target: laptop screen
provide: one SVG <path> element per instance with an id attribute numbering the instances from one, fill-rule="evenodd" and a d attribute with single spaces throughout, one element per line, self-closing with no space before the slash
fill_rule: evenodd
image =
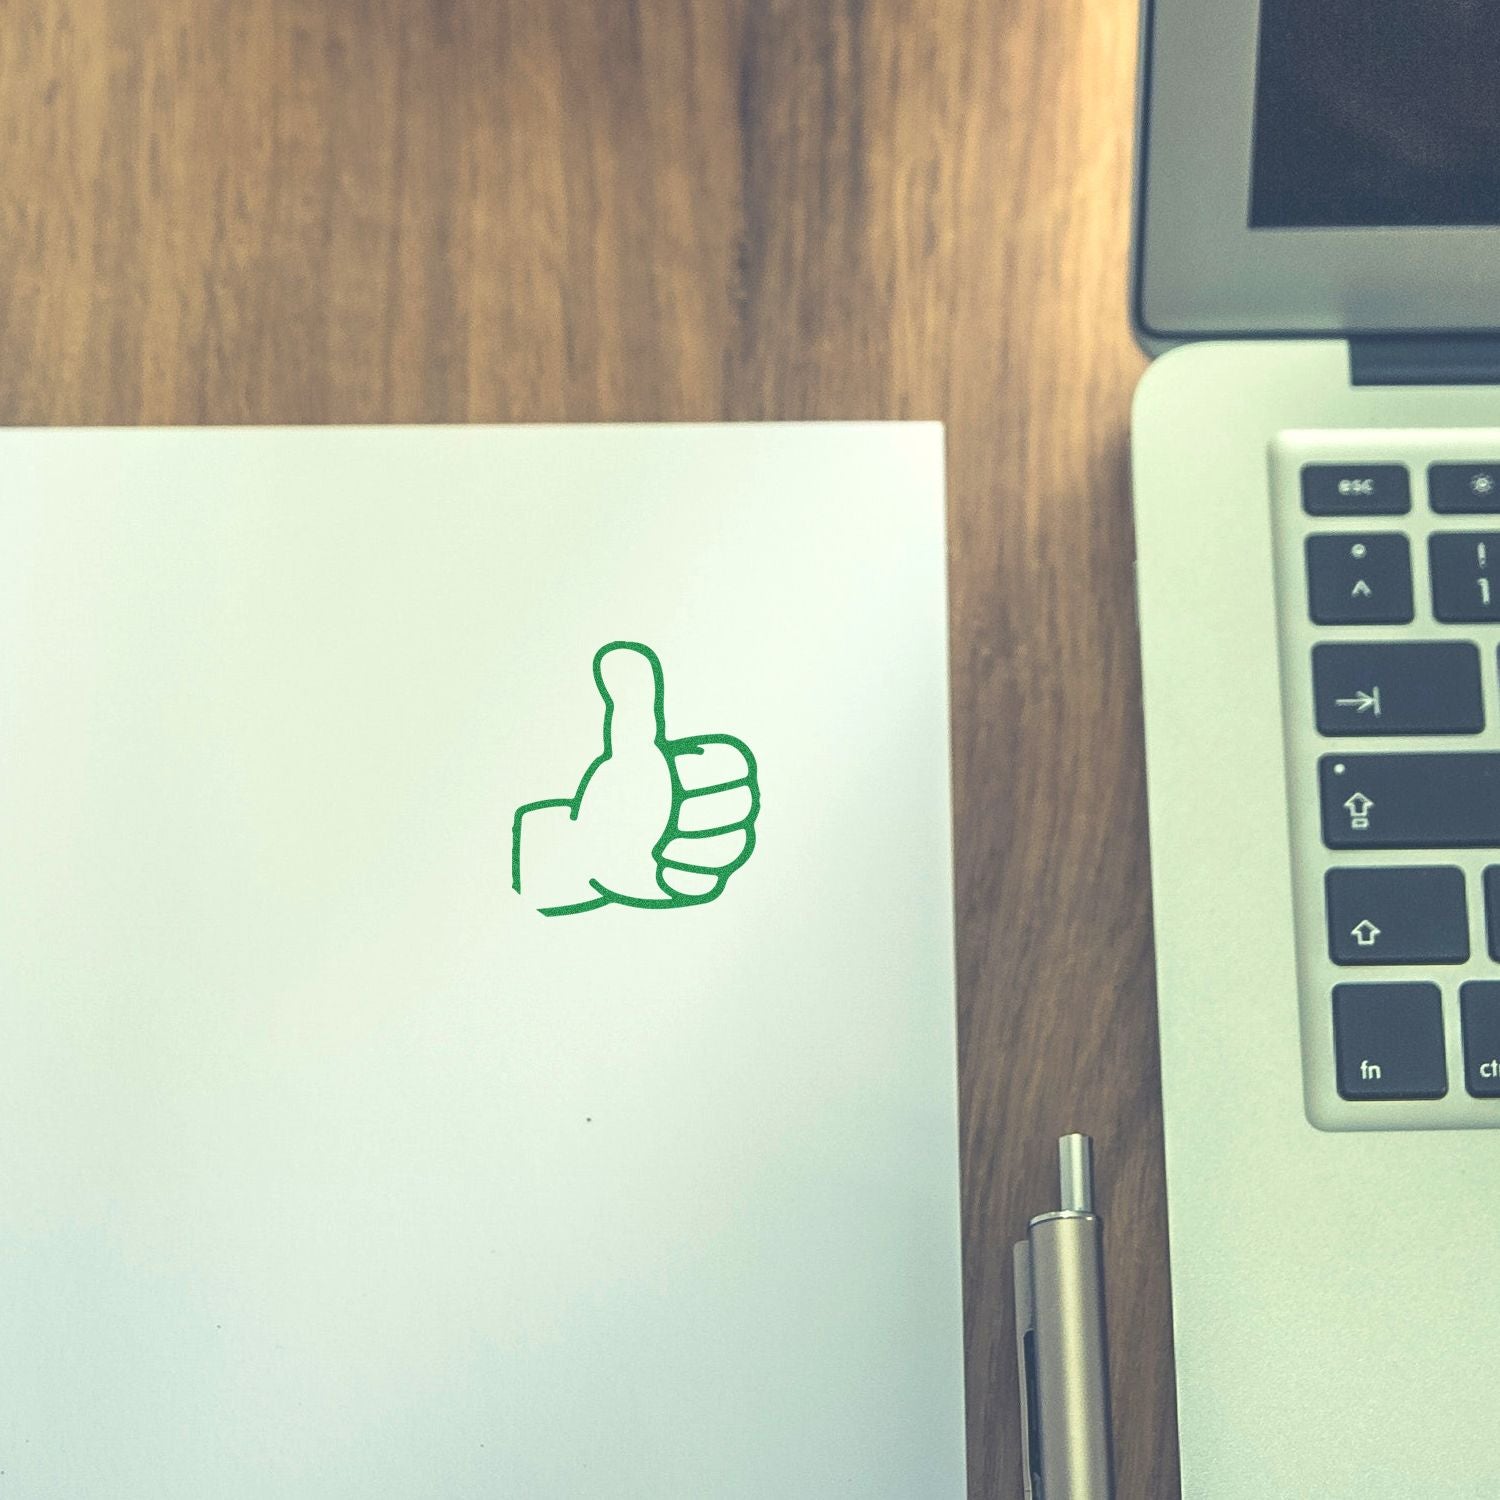
<path id="1" fill-rule="evenodd" d="M 1250 226 L 1257 229 L 1500 225 L 1500 10 L 1490 0 L 1262 0 L 1255 110 Z"/>

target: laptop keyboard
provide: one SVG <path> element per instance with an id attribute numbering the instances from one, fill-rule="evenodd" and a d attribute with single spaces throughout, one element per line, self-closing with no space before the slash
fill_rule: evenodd
<path id="1" fill-rule="evenodd" d="M 1305 1080 L 1310 1115 L 1325 1128 L 1424 1128 L 1500 1126 L 1500 447 L 1495 434 L 1287 433 L 1273 445 L 1272 466 Z"/>

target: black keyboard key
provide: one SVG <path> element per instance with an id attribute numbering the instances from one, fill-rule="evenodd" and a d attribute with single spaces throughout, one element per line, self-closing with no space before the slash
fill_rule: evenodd
<path id="1" fill-rule="evenodd" d="M 1492 866 L 1485 870 L 1483 876 L 1483 890 L 1489 955 L 1500 963 L 1500 867 Z"/>
<path id="2" fill-rule="evenodd" d="M 1463 1031 L 1466 1083 L 1470 1095 L 1485 1098 L 1500 1098 L 1500 981 L 1473 981 L 1462 985 L 1460 993 Z"/>
<path id="3" fill-rule="evenodd" d="M 1479 650 L 1469 642 L 1325 643 L 1313 647 L 1312 658 L 1317 729 L 1324 735 L 1384 735 L 1465 734 L 1480 732 L 1484 724 Z"/>
<path id="4" fill-rule="evenodd" d="M 1388 534 L 1321 534 L 1308 537 L 1306 545 L 1310 616 L 1318 624 L 1390 624 L 1410 622 L 1414 615 L 1409 542 L 1404 535 Z"/>
<path id="5" fill-rule="evenodd" d="M 1335 868 L 1326 873 L 1325 886 L 1330 958 L 1339 965 L 1359 965 L 1466 962 L 1470 954 L 1464 875 L 1458 867 L 1428 867 Z"/>
<path id="6" fill-rule="evenodd" d="M 1432 509 L 1440 513 L 1500 513 L 1500 465 L 1440 463 L 1429 466 L 1428 474 L 1429 496 Z"/>
<path id="7" fill-rule="evenodd" d="M 1327 755 L 1318 762 L 1323 838 L 1329 848 L 1350 849 L 1500 848 L 1500 753 L 1484 752 Z"/>
<path id="8" fill-rule="evenodd" d="M 1434 613 L 1439 620 L 1451 623 L 1491 622 L 1500 621 L 1500 532 L 1433 533 L 1429 540 L 1429 552 Z"/>
<path id="9" fill-rule="evenodd" d="M 1397 983 L 1339 984 L 1333 990 L 1335 1044 L 1339 1092 L 1346 1100 L 1438 1099 L 1448 1092 L 1440 990 L 1434 983 Z"/>
<path id="10" fill-rule="evenodd" d="M 1314 464 L 1304 466 L 1301 473 L 1303 506 L 1307 513 L 1318 516 L 1403 514 L 1410 510 L 1410 486 L 1407 468 L 1399 464 Z"/>

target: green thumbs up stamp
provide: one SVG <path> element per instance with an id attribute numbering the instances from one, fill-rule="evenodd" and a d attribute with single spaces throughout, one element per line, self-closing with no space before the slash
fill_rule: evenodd
<path id="1" fill-rule="evenodd" d="M 718 734 L 671 739 L 666 736 L 663 671 L 657 655 L 643 644 L 621 641 L 603 646 L 595 655 L 592 672 L 604 705 L 603 750 L 585 770 L 573 797 L 530 802 L 517 809 L 513 826 L 512 887 L 546 916 L 570 915 L 613 904 L 651 909 L 702 905 L 721 896 L 731 874 L 747 861 L 754 849 L 759 797 L 756 762 L 749 748 L 734 736 Z"/>

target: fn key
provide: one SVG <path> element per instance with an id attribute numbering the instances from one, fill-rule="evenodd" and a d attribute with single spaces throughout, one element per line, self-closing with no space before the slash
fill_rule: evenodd
<path id="1" fill-rule="evenodd" d="M 1448 1092 L 1440 991 L 1434 983 L 1337 984 L 1333 991 L 1334 1022 L 1339 1093 L 1347 1100 L 1436 1099 Z"/>

